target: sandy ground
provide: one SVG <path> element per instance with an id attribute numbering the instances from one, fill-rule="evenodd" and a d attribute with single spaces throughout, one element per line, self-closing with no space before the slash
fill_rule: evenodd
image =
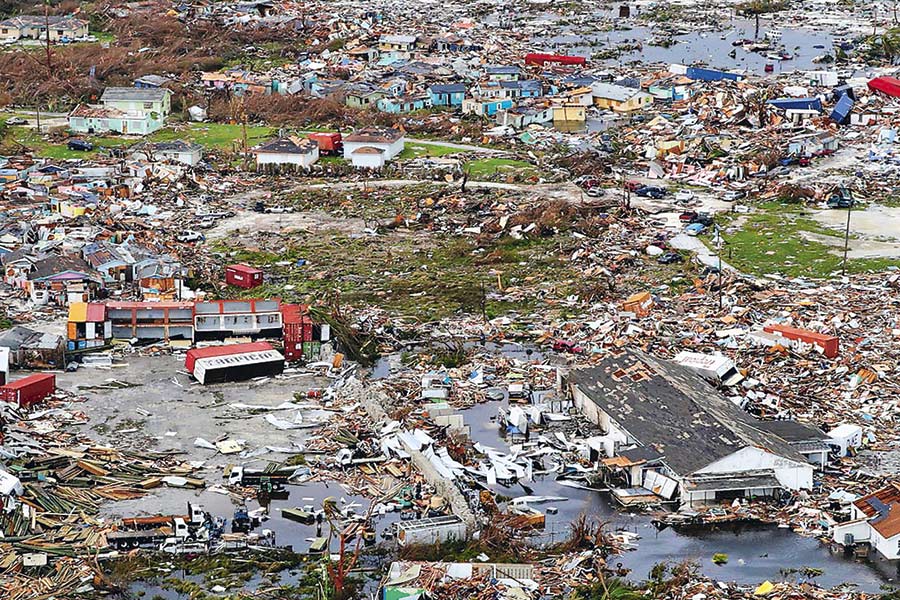
<path id="1" fill-rule="evenodd" d="M 100 442 L 121 448 L 177 451 L 184 461 L 196 461 L 203 465 L 196 476 L 205 480 L 207 487 L 224 483 L 223 472 L 227 464 L 263 464 L 268 461 L 284 460 L 289 454 L 269 451 L 265 448 L 294 448 L 297 453 L 308 437 L 316 435 L 313 429 L 280 430 L 265 420 L 265 415 L 229 406 L 240 403 L 273 407 L 294 400 L 295 391 L 304 398 L 297 403 L 307 403 L 306 392 L 311 389 L 325 387 L 329 380 L 306 373 L 295 373 L 279 378 L 204 386 L 192 381 L 185 373 L 182 356 L 132 357 L 126 359 L 127 366 L 102 369 L 84 367 L 73 373 L 57 374 L 59 388 L 72 390 L 78 387 L 87 401 L 76 406 L 90 417 L 88 435 Z M 186 501 L 198 498 L 208 507 L 230 503 L 227 497 L 215 492 L 168 488 L 158 488 L 143 498 L 125 503 L 107 503 L 105 511 L 112 515 L 151 513 L 184 509 Z M 195 446 L 196 437 L 213 442 L 226 438 L 245 440 L 246 456 L 239 454 L 225 454 Z M 89 390 L 82 387 L 101 385 L 109 378 L 135 385 L 134 387 L 108 390 Z M 327 419 L 329 413 L 313 408 L 301 410 L 306 421 Z M 270 412 L 281 419 L 292 420 L 298 411 L 294 409 Z"/>
<path id="2" fill-rule="evenodd" d="M 848 254 L 849 258 L 887 258 L 900 257 L 900 208 L 879 206 L 875 205 L 860 211 L 852 211 L 850 217 L 850 233 L 856 238 L 850 240 L 850 250 Z M 813 213 L 812 218 L 823 225 L 841 232 L 845 231 L 847 215 L 845 210 L 820 210 Z M 839 248 L 839 254 L 843 252 L 844 242 L 842 238 L 804 233 L 809 239 Z"/>

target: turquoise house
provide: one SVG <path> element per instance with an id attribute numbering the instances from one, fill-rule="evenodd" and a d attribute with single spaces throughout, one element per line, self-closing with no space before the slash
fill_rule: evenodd
<path id="1" fill-rule="evenodd" d="M 433 106 L 443 106 L 456 107 L 461 106 L 465 97 L 466 89 L 465 85 L 461 83 L 456 83 L 452 84 L 435 84 L 428 88 L 431 104 Z"/>

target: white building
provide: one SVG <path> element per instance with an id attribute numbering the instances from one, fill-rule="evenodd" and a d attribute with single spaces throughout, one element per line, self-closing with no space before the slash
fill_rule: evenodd
<path id="1" fill-rule="evenodd" d="M 316 142 L 309 139 L 290 136 L 273 140 L 256 147 L 252 151 L 256 158 L 257 168 L 265 167 L 269 165 L 302 167 L 307 169 L 319 159 L 319 148 Z"/>
<path id="2" fill-rule="evenodd" d="M 900 483 L 895 482 L 871 494 L 854 501 L 851 505 L 851 520 L 832 527 L 832 538 L 835 543 L 850 547 L 860 544 L 867 544 L 888 560 L 900 559 Z"/>
<path id="3" fill-rule="evenodd" d="M 133 158 L 152 162 L 161 161 L 168 161 L 177 162 L 191 166 L 196 166 L 202 159 L 202 145 L 194 144 L 179 140 L 168 142 L 150 142 L 138 144 L 131 149 Z"/>
<path id="4" fill-rule="evenodd" d="M 697 374 L 675 363 L 658 361 L 638 350 L 608 357 L 596 367 L 572 372 L 566 376 L 566 383 L 575 405 L 587 418 L 600 427 L 609 443 L 603 448 L 608 457 L 618 456 L 626 450 L 640 448 L 655 455 L 641 458 L 648 467 L 640 471 L 640 480 L 630 482 L 631 487 L 639 487 L 649 480 L 654 482 L 652 490 L 662 481 L 674 481 L 668 500 L 678 495 L 683 504 L 715 502 L 737 498 L 777 496 L 782 490 L 812 489 L 814 467 L 794 448 L 783 439 L 759 427 L 759 423 L 718 392 Z"/>
<path id="5" fill-rule="evenodd" d="M 396 129 L 363 128 L 344 138 L 343 143 L 344 158 L 349 161 L 355 166 L 377 168 L 394 158 L 404 150 L 405 140 L 402 132 Z M 363 148 L 363 152 L 357 152 Z"/>

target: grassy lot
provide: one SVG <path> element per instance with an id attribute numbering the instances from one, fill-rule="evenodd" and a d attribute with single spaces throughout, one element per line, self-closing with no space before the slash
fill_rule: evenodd
<path id="1" fill-rule="evenodd" d="M 398 156 L 399 159 L 410 159 L 422 157 L 438 157 L 456 153 L 466 152 L 456 148 L 447 146 L 430 144 L 422 144 L 418 143 L 414 140 L 407 140 L 404 150 Z"/>
<path id="2" fill-rule="evenodd" d="M 470 176 L 474 179 L 484 178 L 492 176 L 497 173 L 505 174 L 517 172 L 526 176 L 536 176 L 537 172 L 534 167 L 525 161 L 501 158 L 486 158 L 470 162 L 467 166 Z"/>
<path id="3" fill-rule="evenodd" d="M 234 142 L 241 142 L 243 133 L 241 124 L 199 123 L 188 123 L 162 129 L 149 136 L 152 141 L 168 141 L 180 139 L 200 144 L 209 149 L 230 150 Z M 276 135 L 277 128 L 265 126 L 247 126 L 248 145 L 251 147 Z"/>
<path id="4" fill-rule="evenodd" d="M 773 203 L 768 203 L 761 206 L 758 211 L 750 215 L 735 233 L 727 230 L 723 237 L 726 243 L 724 258 L 742 271 L 757 275 L 776 273 L 794 277 L 799 276 L 823 278 L 841 270 L 842 260 L 841 249 L 804 238 L 801 232 L 805 232 L 832 237 L 843 240 L 842 232 L 822 226 L 812 219 L 804 208 Z M 899 263 L 897 259 L 850 259 L 847 266 L 848 272 L 878 271 Z M 707 245 L 712 246 L 707 238 Z"/>
<path id="5" fill-rule="evenodd" d="M 57 159 L 88 158 L 96 155 L 104 148 L 129 146 L 142 139 L 136 136 L 128 137 L 111 135 L 101 136 L 82 135 L 76 136 L 94 143 L 95 150 L 91 152 L 73 151 L 68 149 L 65 142 L 55 143 L 47 141 L 33 129 L 21 126 L 8 126 L 0 130 L 4 147 L 14 151 L 20 144 L 32 149 L 37 156 Z M 242 127 L 237 124 L 192 123 L 159 130 L 146 138 L 155 141 L 169 141 L 179 139 L 198 143 L 210 150 L 231 150 L 234 142 L 240 143 L 242 136 Z M 272 127 L 258 126 L 249 126 L 247 129 L 248 143 L 251 147 L 277 134 L 277 129 Z M 2 118 L 3 124 L 11 115 L 7 115 Z"/>

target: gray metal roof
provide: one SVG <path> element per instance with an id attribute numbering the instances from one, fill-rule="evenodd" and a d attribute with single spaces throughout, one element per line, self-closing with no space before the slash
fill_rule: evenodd
<path id="1" fill-rule="evenodd" d="M 171 93 L 168 89 L 162 88 L 146 88 L 124 87 L 107 87 L 104 91 L 101 97 L 101 102 L 114 101 L 130 101 L 153 102 L 163 101 L 167 95 Z"/>
<path id="2" fill-rule="evenodd" d="M 664 462 L 679 475 L 686 476 L 746 447 L 756 447 L 800 463 L 806 463 L 805 459 L 784 440 L 761 429 L 757 421 L 719 393 L 700 377 L 688 369 L 672 362 L 655 360 L 641 351 L 634 350 L 608 356 L 598 366 L 570 373 L 567 378 L 616 423 L 645 446 L 652 446 L 664 456 Z"/>

